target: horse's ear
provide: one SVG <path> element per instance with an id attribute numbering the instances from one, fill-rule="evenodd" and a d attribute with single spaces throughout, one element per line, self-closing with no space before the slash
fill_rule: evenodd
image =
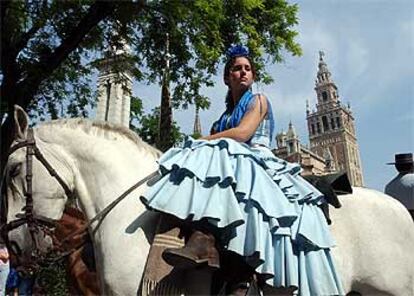
<path id="1" fill-rule="evenodd" d="M 18 105 L 14 105 L 14 112 L 15 132 L 15 140 L 26 140 L 27 136 L 27 132 L 29 127 L 29 118 L 26 112 Z"/>

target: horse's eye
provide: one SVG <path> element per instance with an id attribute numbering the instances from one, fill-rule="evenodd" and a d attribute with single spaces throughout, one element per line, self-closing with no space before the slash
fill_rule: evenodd
<path id="1" fill-rule="evenodd" d="M 19 175 L 21 170 L 21 163 L 19 163 L 11 167 L 10 172 L 10 177 L 13 178 Z"/>

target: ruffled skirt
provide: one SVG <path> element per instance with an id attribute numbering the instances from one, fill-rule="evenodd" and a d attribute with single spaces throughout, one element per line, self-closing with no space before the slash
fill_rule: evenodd
<path id="1" fill-rule="evenodd" d="M 148 208 L 171 214 L 181 219 L 196 221 L 206 219 L 225 235 L 226 248 L 243 256 L 255 267 L 257 272 L 267 277 L 267 284 L 277 287 L 297 286 L 299 295 L 344 295 L 339 276 L 336 271 L 330 249 L 334 244 L 324 216 L 318 205 L 325 202 L 322 194 L 300 176 L 300 166 L 279 159 L 267 148 L 253 148 L 230 139 L 221 139 L 209 141 L 189 139 L 181 148 L 172 148 L 163 155 L 159 161 L 162 178 L 150 187 L 141 199 Z"/>

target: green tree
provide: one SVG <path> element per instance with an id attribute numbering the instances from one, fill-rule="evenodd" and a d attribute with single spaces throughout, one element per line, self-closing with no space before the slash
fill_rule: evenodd
<path id="1" fill-rule="evenodd" d="M 92 54 L 102 51 L 110 42 L 111 30 L 116 20 L 128 21 L 125 16 L 133 17 L 141 10 L 144 4 L 142 1 L 120 3 L 107 1 L 0 1 L 1 30 L 1 102 L 0 107 L 1 133 L 1 165 L 2 171 L 6 161 L 8 148 L 11 143 L 13 132 L 12 120 L 14 104 L 18 104 L 35 116 L 41 118 L 48 114 L 53 118 L 57 118 L 61 112 L 75 115 L 86 115 L 86 106 L 92 104 L 93 95 L 90 89 L 90 76 L 91 68 L 87 66 L 86 60 L 90 60 Z M 128 14 L 123 11 L 129 10 Z"/>
<path id="2" fill-rule="evenodd" d="M 197 139 L 201 138 L 202 136 L 200 133 L 196 132 L 194 132 L 191 136 L 192 138 Z"/>
<path id="3" fill-rule="evenodd" d="M 272 78 L 265 72 L 264 65 L 269 62 L 278 62 L 282 60 L 282 51 L 286 50 L 294 55 L 300 54 L 300 47 L 294 40 L 296 33 L 293 28 L 297 21 L 297 6 L 288 4 L 286 0 L 204 0 L 102 1 L 82 0 L 78 1 L 38 0 L 22 1 L 0 1 L 1 25 L 1 97 L 0 112 L 2 145 L 1 152 L 3 167 L 7 149 L 11 141 L 13 105 L 18 104 L 35 115 L 43 117 L 47 114 L 54 118 L 68 112 L 73 115 L 86 115 L 87 106 L 93 105 L 94 96 L 90 89 L 91 61 L 102 56 L 102 52 L 110 46 L 118 46 L 121 40 L 131 45 L 135 54 L 129 59 L 133 63 L 135 79 L 160 84 L 164 83 L 169 95 L 163 95 L 161 121 L 163 129 L 171 135 L 172 115 L 171 108 L 185 107 L 197 101 L 201 109 L 208 107 L 208 98 L 200 94 L 201 86 L 213 86 L 212 77 L 217 74 L 217 65 L 222 60 L 225 49 L 233 43 L 244 43 L 249 47 L 258 67 L 260 80 L 268 84 Z M 170 64 L 168 79 L 164 81 L 166 38 L 167 32 L 170 40 L 169 48 Z"/>
<path id="4" fill-rule="evenodd" d="M 155 145 L 159 136 L 160 109 L 159 107 L 155 107 L 151 112 L 147 114 L 141 113 L 140 116 L 136 118 L 137 124 L 131 124 L 130 127 L 133 130 L 145 141 L 149 144 Z M 171 137 L 172 141 L 171 146 L 180 142 L 184 139 L 184 135 L 181 131 L 177 123 L 173 120 L 172 126 Z"/>

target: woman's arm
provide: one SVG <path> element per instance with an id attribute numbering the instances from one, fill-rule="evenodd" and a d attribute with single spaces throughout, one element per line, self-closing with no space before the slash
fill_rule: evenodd
<path id="1" fill-rule="evenodd" d="M 259 125 L 264 118 L 267 112 L 267 101 L 265 95 L 257 95 L 256 98 L 254 107 L 245 114 L 242 119 L 240 123 L 237 127 L 226 130 L 222 132 L 217 133 L 201 138 L 207 140 L 211 140 L 219 138 L 230 138 L 237 141 L 241 142 L 245 142 L 249 140 L 253 135 Z"/>

